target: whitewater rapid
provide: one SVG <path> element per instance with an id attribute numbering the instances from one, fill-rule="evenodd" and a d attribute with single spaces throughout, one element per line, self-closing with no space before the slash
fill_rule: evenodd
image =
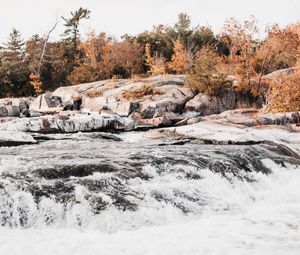
<path id="1" fill-rule="evenodd" d="M 67 140 L 60 137 L 34 145 L 6 148 L 1 148 L 0 219 L 3 225 L 0 229 L 0 254 L 16 255 L 55 254 L 148 254 L 158 255 L 195 254 L 229 254 L 299 255 L 300 248 L 300 167 L 292 156 L 274 150 L 278 147 L 271 145 L 235 146 L 225 146 L 189 144 L 185 145 L 168 145 L 150 142 L 141 143 L 135 134 L 135 140 L 130 142 L 121 142 L 96 139 L 94 135 L 79 135 L 70 135 Z M 88 172 L 86 168 L 80 168 L 80 176 L 75 170 L 60 166 L 72 164 L 86 165 L 92 169 L 104 163 L 106 168 L 114 168 L 110 171 L 103 171 L 103 166 L 93 172 Z M 63 191 L 56 184 L 64 181 Z M 101 203 L 96 208 L 94 203 Z M 54 191 L 50 187 L 57 187 Z M 34 185 L 40 185 L 39 189 Z"/>

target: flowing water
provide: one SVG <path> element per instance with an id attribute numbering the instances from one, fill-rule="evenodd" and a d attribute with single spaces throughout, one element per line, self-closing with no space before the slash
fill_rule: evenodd
<path id="1" fill-rule="evenodd" d="M 0 254 L 156 254 L 223 254 L 300 254 L 300 156 L 284 146 L 273 143 L 265 143 L 249 145 L 216 145 L 202 144 L 196 141 L 150 140 L 142 138 L 142 133 L 130 133 L 117 136 L 104 136 L 98 133 L 77 133 L 79 134 L 39 136 L 39 144 L 14 147 L 0 147 Z"/>

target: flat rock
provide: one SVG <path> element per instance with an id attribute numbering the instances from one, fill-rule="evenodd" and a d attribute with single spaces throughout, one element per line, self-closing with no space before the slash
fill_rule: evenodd
<path id="1" fill-rule="evenodd" d="M 167 129 L 180 135 L 184 135 L 186 136 L 209 141 L 215 141 L 221 144 L 251 144 L 263 142 L 268 141 L 272 141 L 277 143 L 288 144 L 293 147 L 296 151 L 300 152 L 300 132 L 295 132 L 291 129 L 285 127 L 271 126 L 251 127 L 239 126 L 235 125 L 223 124 L 212 121 L 204 121 L 191 125 Z"/>
<path id="2" fill-rule="evenodd" d="M 35 144 L 36 142 L 36 141 L 30 134 L 22 132 L 14 131 L 0 131 L 0 146 L 14 146 L 26 144 Z"/>
<path id="3" fill-rule="evenodd" d="M 33 132 L 42 133 L 68 133 L 93 131 L 110 130 L 118 130 L 126 128 L 126 121 L 121 118 L 117 116 L 102 116 L 98 114 L 89 115 L 85 114 L 75 114 L 70 116 L 50 115 L 40 117 L 28 118 L 17 118 L 10 121 L 4 123 L 0 126 L 0 130 L 9 131 Z"/>

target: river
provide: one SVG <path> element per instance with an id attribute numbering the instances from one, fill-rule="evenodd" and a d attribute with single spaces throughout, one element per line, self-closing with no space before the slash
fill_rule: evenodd
<path id="1" fill-rule="evenodd" d="M 300 157 L 284 146 L 273 143 L 260 143 L 249 145 L 226 145 L 204 144 L 194 141 L 167 139 L 143 139 L 143 133 L 134 132 L 117 135 L 107 135 L 99 133 L 89 133 L 42 135 L 37 136 L 38 144 L 9 147 L 0 147 L 0 254 L 24 255 L 47 254 L 151 254 L 155 255 L 198 254 L 231 254 L 298 255 L 300 251 Z"/>

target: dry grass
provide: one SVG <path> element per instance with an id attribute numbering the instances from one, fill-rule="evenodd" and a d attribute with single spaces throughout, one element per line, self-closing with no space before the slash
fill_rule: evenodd
<path id="1" fill-rule="evenodd" d="M 145 75 L 139 74 L 134 74 L 133 76 L 132 74 L 131 80 L 136 83 L 139 82 L 143 81 L 144 78 L 145 80 Z"/>
<path id="2" fill-rule="evenodd" d="M 146 85 L 144 85 L 144 86 L 140 88 L 127 91 L 122 94 L 124 98 L 128 99 L 140 99 L 144 97 L 144 96 L 151 95 L 159 95 L 164 94 L 159 90 L 157 89 L 152 86 Z"/>
<path id="3" fill-rule="evenodd" d="M 122 75 L 113 75 L 111 78 L 111 80 L 122 80 L 123 79 Z"/>
<path id="4" fill-rule="evenodd" d="M 103 92 L 98 90 L 91 90 L 93 91 L 89 91 L 85 94 L 89 97 L 92 98 L 98 97 L 103 95 Z"/>

